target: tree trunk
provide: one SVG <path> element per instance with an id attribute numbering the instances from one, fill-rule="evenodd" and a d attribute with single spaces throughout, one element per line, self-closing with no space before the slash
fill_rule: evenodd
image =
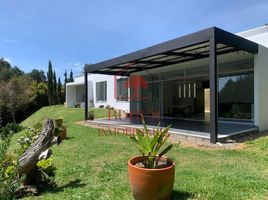
<path id="1" fill-rule="evenodd" d="M 20 175 L 25 174 L 26 176 L 28 175 L 34 170 L 39 159 L 40 154 L 50 148 L 53 144 L 57 143 L 57 137 L 55 137 L 53 120 L 52 119 L 48 119 L 44 124 L 44 126 L 40 134 L 33 144 L 31 145 L 29 149 L 25 151 L 23 155 L 19 158 L 19 165 Z"/>
<path id="2" fill-rule="evenodd" d="M 14 123 L 16 123 L 16 121 L 15 112 L 12 110 L 10 110 L 11 116 Z"/>

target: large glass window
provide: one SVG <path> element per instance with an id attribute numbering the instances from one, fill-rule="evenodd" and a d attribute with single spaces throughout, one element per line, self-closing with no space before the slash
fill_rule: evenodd
<path id="1" fill-rule="evenodd" d="M 254 109 L 254 70 L 253 68 L 254 64 L 253 59 L 249 58 L 250 59 L 245 59 L 227 63 L 219 63 L 218 82 L 218 114 L 219 120 L 245 121 L 253 122 L 254 116 L 253 117 Z"/>
<path id="2" fill-rule="evenodd" d="M 83 85 L 79 86 L 77 86 L 76 89 L 76 102 L 85 102 L 85 86 Z"/>
<path id="3" fill-rule="evenodd" d="M 219 117 L 223 118 L 238 119 L 253 119 L 254 92 L 254 77 L 253 73 L 249 73 L 251 74 L 246 74 L 229 76 L 219 77 Z"/>
<path id="4" fill-rule="evenodd" d="M 128 101 L 128 78 L 119 78 L 121 79 L 117 79 L 117 90 L 116 88 L 117 98 L 116 96 L 117 101 Z"/>
<path id="5" fill-rule="evenodd" d="M 206 109 L 207 105 L 209 106 L 208 97 L 207 99 L 205 93 L 209 86 L 209 67 L 206 65 L 202 66 L 194 66 L 184 67 L 180 69 L 176 69 L 170 72 L 165 72 L 161 74 L 161 78 L 163 87 L 162 98 L 163 103 L 162 110 L 162 116 L 182 119 L 203 120 L 209 121 L 208 115 Z"/>
<path id="6" fill-rule="evenodd" d="M 107 81 L 103 81 L 101 82 L 96 82 L 96 101 L 107 101 Z"/>

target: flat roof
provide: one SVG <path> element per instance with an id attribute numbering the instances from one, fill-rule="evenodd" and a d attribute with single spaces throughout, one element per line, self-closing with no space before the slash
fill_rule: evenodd
<path id="1" fill-rule="evenodd" d="M 73 86 L 84 85 L 84 82 L 69 82 L 71 83 L 67 83 L 66 86 Z"/>
<path id="2" fill-rule="evenodd" d="M 238 33 L 236 34 L 242 37 L 247 37 L 245 38 L 253 36 L 260 34 L 267 33 L 268 31 L 268 24 L 258 27 L 254 28 L 244 31 Z"/>
<path id="3" fill-rule="evenodd" d="M 210 51 L 210 41 L 215 41 L 217 45 L 217 55 L 243 50 L 254 54 L 258 52 L 258 44 L 236 35 L 216 27 L 213 27 L 206 29 L 165 42 L 153 46 L 118 57 L 94 64 L 86 64 L 84 68 L 86 73 L 93 73 L 113 75 L 128 76 L 132 73 L 145 70 L 166 66 L 178 63 L 186 62 L 198 59 L 209 57 Z"/>

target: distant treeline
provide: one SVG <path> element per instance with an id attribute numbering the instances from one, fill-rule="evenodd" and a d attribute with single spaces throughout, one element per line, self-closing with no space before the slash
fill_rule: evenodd
<path id="1" fill-rule="evenodd" d="M 65 69 L 64 78 L 64 83 L 63 85 L 59 76 L 58 80 L 56 74 L 53 69 L 51 61 L 49 61 L 48 66 L 48 71 L 46 75 L 43 70 L 33 69 L 30 73 L 26 73 L 20 69 L 16 66 L 12 67 L 11 64 L 2 58 L 0 60 L 0 127 L 5 125 L 10 122 L 19 122 L 23 120 L 40 108 L 44 106 L 59 104 L 62 104 L 65 100 L 66 83 L 73 82 L 73 74 L 71 70 L 70 75 L 71 76 L 67 77 L 67 72 Z"/>

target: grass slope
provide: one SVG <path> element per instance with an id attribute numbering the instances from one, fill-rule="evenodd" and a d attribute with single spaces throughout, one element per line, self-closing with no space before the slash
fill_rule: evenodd
<path id="1" fill-rule="evenodd" d="M 46 192 L 36 197 L 29 197 L 26 199 L 105 199 L 132 199 L 131 193 L 128 182 L 127 164 L 127 160 L 137 153 L 127 137 L 123 136 L 99 136 L 96 129 L 80 126 L 74 123 L 83 119 L 83 109 L 67 109 L 60 106 L 54 106 L 52 107 L 44 107 L 24 121 L 21 125 L 29 126 L 45 117 L 64 117 L 68 130 L 69 139 L 65 141 L 59 146 L 53 146 L 53 152 L 56 168 L 57 166 L 56 181 L 58 186 L 55 190 Z M 224 199 L 228 200 L 247 199 L 267 199 L 268 193 L 268 172 L 267 168 L 268 160 L 268 138 L 262 138 L 246 145 L 246 148 L 238 150 L 219 150 L 203 149 L 184 147 L 175 148 L 168 156 L 175 160 L 176 164 L 176 174 L 174 190 L 172 199 L 208 199 L 215 200 Z M 94 113 L 99 117 L 105 116 L 106 112 L 104 108 Z M 24 133 L 19 133 L 16 137 Z"/>

